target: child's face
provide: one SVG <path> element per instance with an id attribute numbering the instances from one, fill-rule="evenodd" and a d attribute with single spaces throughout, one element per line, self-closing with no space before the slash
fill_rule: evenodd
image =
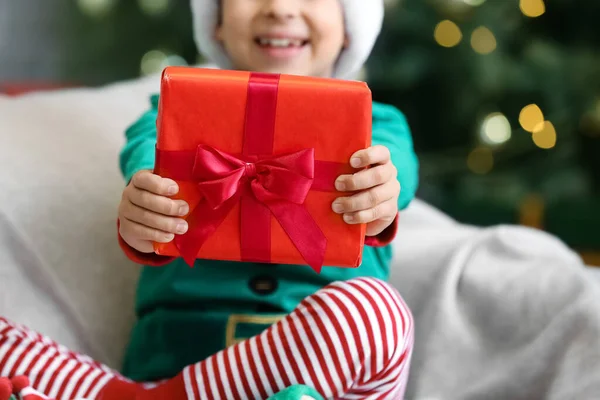
<path id="1" fill-rule="evenodd" d="M 223 45 L 236 69 L 252 71 L 314 76 L 330 77 L 338 57 L 346 42 L 344 25 L 343 10 L 339 0 L 221 0 L 221 21 L 216 31 L 216 37 Z"/>

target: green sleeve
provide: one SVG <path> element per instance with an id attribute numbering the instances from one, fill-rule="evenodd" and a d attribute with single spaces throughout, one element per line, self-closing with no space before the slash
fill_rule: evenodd
<path id="1" fill-rule="evenodd" d="M 398 109 L 392 106 L 374 102 L 372 111 L 373 115 L 372 137 L 373 145 L 381 145 L 385 146 L 390 150 L 392 161 L 398 171 L 398 179 L 401 185 L 401 192 L 398 203 L 399 209 L 404 210 L 414 198 L 418 187 L 419 179 L 419 164 L 418 159 L 414 150 L 411 132 L 405 117 Z"/>
<path id="2" fill-rule="evenodd" d="M 153 169 L 155 164 L 156 128 L 156 121 L 158 110 L 158 95 L 151 96 L 151 109 L 143 114 L 136 122 L 127 129 L 125 133 L 126 139 L 125 145 L 120 154 L 120 168 L 126 183 L 129 183 L 133 175 L 137 172 L 144 169 Z"/>

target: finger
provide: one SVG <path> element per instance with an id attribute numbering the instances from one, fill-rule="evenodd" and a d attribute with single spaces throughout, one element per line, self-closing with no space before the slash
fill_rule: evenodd
<path id="1" fill-rule="evenodd" d="M 132 183 L 136 188 L 148 191 L 155 194 L 165 196 L 171 196 L 177 193 L 179 189 L 177 183 L 170 179 L 161 177 L 147 170 L 143 170 L 135 174 L 132 179 Z"/>
<path id="2" fill-rule="evenodd" d="M 145 190 L 141 190 L 133 187 L 129 192 L 128 197 L 131 203 L 148 210 L 157 213 L 169 216 L 185 216 L 189 211 L 189 206 L 184 200 L 174 200 L 164 196 L 155 194 Z"/>
<path id="3" fill-rule="evenodd" d="M 154 252 L 154 243 L 151 241 L 145 240 L 133 239 L 125 234 L 123 232 L 120 228 L 119 233 L 125 242 L 130 246 L 136 250 L 140 252 L 148 254 Z M 123 219 L 120 220 L 123 221 Z"/>
<path id="4" fill-rule="evenodd" d="M 174 239 L 174 234 L 166 232 L 163 232 L 159 230 L 145 226 L 136 222 L 124 218 L 121 222 L 121 228 L 122 236 L 125 237 L 134 238 L 134 240 L 144 240 L 161 243 L 168 243 Z"/>
<path id="5" fill-rule="evenodd" d="M 122 214 L 126 218 L 131 221 L 165 232 L 177 234 L 183 234 L 187 232 L 188 226 L 187 222 L 182 219 L 169 217 L 161 214 L 156 213 L 144 208 L 138 206 L 130 202 L 129 205 L 125 207 Z"/>
<path id="6" fill-rule="evenodd" d="M 393 221 L 394 220 L 386 220 L 380 219 L 367 224 L 366 226 L 366 230 L 365 235 L 368 236 L 376 236 L 378 235 L 386 229 Z"/>
<path id="7" fill-rule="evenodd" d="M 345 222 L 349 224 L 355 224 L 368 223 L 382 219 L 388 219 L 392 220 L 395 216 L 397 212 L 397 204 L 395 199 L 390 199 L 372 208 L 352 213 L 346 213 L 343 217 Z"/>
<path id="8" fill-rule="evenodd" d="M 383 184 L 362 192 L 353 196 L 345 197 L 341 197 L 335 200 L 332 205 L 333 211 L 339 214 L 347 213 L 370 209 L 386 201 L 398 197 L 400 189 L 398 181 L 394 179 Z"/>
<path id="9" fill-rule="evenodd" d="M 127 242 L 129 245 L 138 251 L 146 254 L 155 252 L 154 251 L 154 244 L 152 241 L 140 240 L 132 240 L 129 242 Z"/>
<path id="10" fill-rule="evenodd" d="M 335 183 L 336 189 L 339 191 L 354 191 L 368 189 L 382 184 L 395 178 L 397 173 L 396 169 L 392 163 L 389 163 L 364 170 L 351 175 L 343 175 L 338 178 Z"/>
<path id="11" fill-rule="evenodd" d="M 360 150 L 353 154 L 350 161 L 351 166 L 355 168 L 360 168 L 376 164 L 384 164 L 390 161 L 390 152 L 388 148 L 381 145 L 377 145 L 363 150 Z"/>

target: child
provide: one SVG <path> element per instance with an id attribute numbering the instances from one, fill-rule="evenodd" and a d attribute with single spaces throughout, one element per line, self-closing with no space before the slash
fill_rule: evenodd
<path id="1" fill-rule="evenodd" d="M 123 376 L 83 356 L 71 352 L 24 328 L 0 319 L 0 376 L 26 375 L 32 388 L 58 399 L 84 398 L 131 399 L 266 399 L 285 389 L 327 398 L 401 399 L 406 387 L 413 337 L 412 316 L 396 290 L 384 282 L 388 277 L 391 258 L 389 243 L 395 234 L 397 211 L 406 207 L 414 195 L 417 184 L 417 164 L 408 127 L 402 115 L 392 107 L 373 103 L 373 147 L 356 152 L 349 161 L 354 168 L 372 167 L 352 175 L 340 176 L 335 184 L 341 195 L 331 206 L 348 224 L 367 223 L 367 235 L 362 266 L 356 269 L 324 268 L 320 275 L 305 266 L 257 264 L 199 260 L 189 269 L 182 260 L 154 255 L 152 241 L 167 242 L 188 229 L 182 218 L 189 210 L 187 203 L 170 199 L 178 190 L 176 183 L 153 174 L 158 97 L 153 96 L 151 109 L 126 131 L 127 143 L 121 154 L 121 168 L 127 182 L 119 209 L 119 242 L 129 258 L 145 265 L 140 277 L 137 296 L 137 319 L 125 359 Z M 197 41 L 204 54 L 223 68 L 340 78 L 352 78 L 367 58 L 381 27 L 384 0 L 193 0 Z"/>

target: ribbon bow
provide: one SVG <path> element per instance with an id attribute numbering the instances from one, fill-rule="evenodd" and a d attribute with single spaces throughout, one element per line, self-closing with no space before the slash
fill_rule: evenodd
<path id="1" fill-rule="evenodd" d="M 193 168 L 193 180 L 197 183 L 203 199 L 188 217 L 189 229 L 186 234 L 176 237 L 175 244 L 183 258 L 189 265 L 193 265 L 199 251 L 206 240 L 218 228 L 238 200 L 242 200 L 241 217 L 242 224 L 250 227 L 259 225 L 264 207 L 274 216 L 307 263 L 318 272 L 323 265 L 327 239 L 303 204 L 313 184 L 314 176 L 314 149 L 307 149 L 284 155 L 274 155 L 261 158 L 255 157 L 244 160 L 206 145 L 198 145 Z M 261 258 L 268 257 L 269 251 L 257 250 L 251 236 L 242 235 L 241 240 L 242 255 L 259 253 L 263 256 L 245 258 L 260 258 L 253 261 L 269 261 Z"/>
<path id="2" fill-rule="evenodd" d="M 314 149 L 308 149 L 289 154 L 251 162 L 247 162 L 208 146 L 200 145 L 197 150 L 193 170 L 193 177 L 198 183 L 201 192 L 211 206 L 215 208 L 234 196 L 238 193 L 243 180 L 249 180 L 251 189 L 255 197 L 260 201 L 266 203 L 281 200 L 302 205 L 312 185 L 314 177 Z"/>

